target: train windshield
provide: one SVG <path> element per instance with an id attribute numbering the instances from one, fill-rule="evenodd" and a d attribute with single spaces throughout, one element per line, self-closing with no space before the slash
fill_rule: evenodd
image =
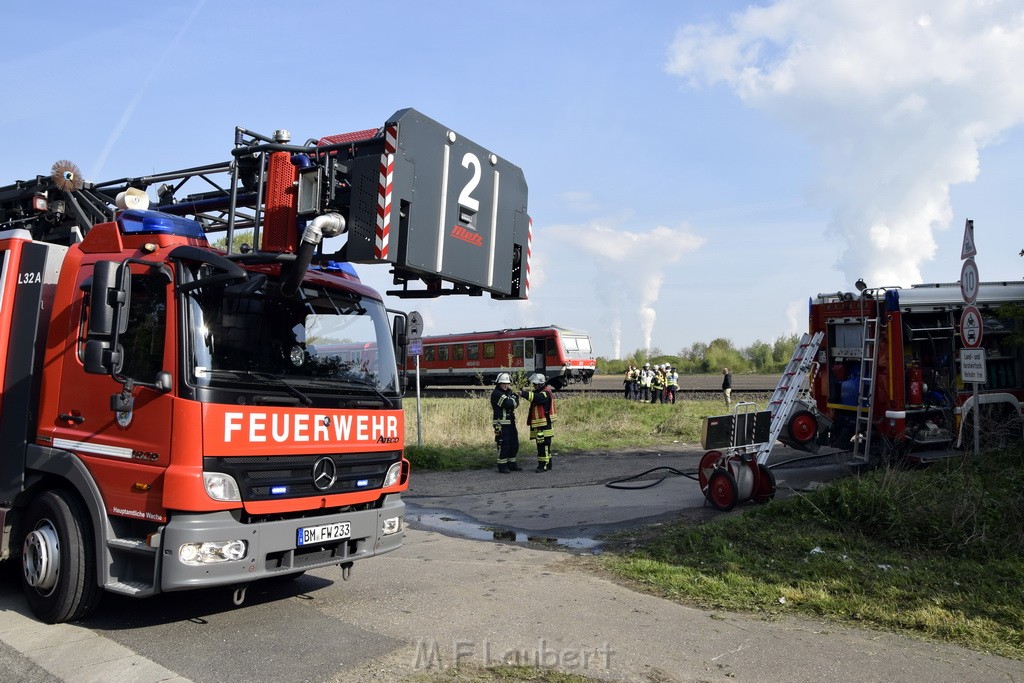
<path id="1" fill-rule="evenodd" d="M 281 394 L 303 405 L 336 404 L 339 396 L 367 398 L 389 403 L 387 396 L 397 396 L 399 384 L 387 315 L 382 303 L 355 292 L 304 283 L 294 297 L 281 295 L 279 281 L 262 273 L 251 273 L 247 281 L 185 289 L 186 326 L 189 331 L 186 375 L 192 387 L 231 390 L 249 390 L 263 394 Z"/>
<path id="2" fill-rule="evenodd" d="M 573 336 L 563 334 L 562 339 L 563 347 L 566 352 L 571 353 L 588 354 L 592 353 L 591 342 L 589 336 Z"/>

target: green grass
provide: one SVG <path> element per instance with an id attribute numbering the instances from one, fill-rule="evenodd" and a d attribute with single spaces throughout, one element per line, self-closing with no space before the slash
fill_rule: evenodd
<path id="1" fill-rule="evenodd" d="M 721 400 L 695 400 L 679 401 L 675 404 L 649 404 L 581 393 L 556 394 L 557 417 L 553 447 L 556 453 L 614 450 L 633 447 L 656 446 L 674 442 L 699 444 L 702 419 L 706 416 L 725 413 Z M 457 470 L 492 466 L 494 459 L 494 447 L 489 398 L 421 398 L 422 445 L 417 445 L 416 403 L 414 399 L 405 401 L 405 420 L 406 454 L 416 469 Z M 525 426 L 527 410 L 522 404 L 517 414 L 521 439 L 527 438 L 529 429 Z"/>
<path id="2" fill-rule="evenodd" d="M 635 551 L 624 555 L 608 554 L 601 560 L 612 571 L 665 597 L 707 608 L 751 611 L 769 614 L 794 613 L 862 624 L 954 643 L 1014 658 L 1024 658 L 1024 452 L 1018 449 L 968 460 L 954 459 L 921 471 L 884 470 L 836 482 L 813 493 L 774 502 L 741 515 L 698 526 L 669 525 Z"/>

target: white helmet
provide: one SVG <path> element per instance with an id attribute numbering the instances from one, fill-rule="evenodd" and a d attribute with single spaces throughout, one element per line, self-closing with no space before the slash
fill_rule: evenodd
<path id="1" fill-rule="evenodd" d="M 504 383 L 511 384 L 511 378 L 510 374 L 506 372 L 501 372 L 503 373 L 499 373 L 496 379 L 496 383 L 500 384 Z"/>
<path id="2" fill-rule="evenodd" d="M 536 385 L 544 385 L 546 382 L 546 378 L 544 374 L 540 373 L 535 373 L 529 377 L 530 383 Z"/>
<path id="3" fill-rule="evenodd" d="M 644 366 L 645 368 L 649 368 L 650 367 L 650 363 L 648 362 L 649 363 L 645 363 Z"/>

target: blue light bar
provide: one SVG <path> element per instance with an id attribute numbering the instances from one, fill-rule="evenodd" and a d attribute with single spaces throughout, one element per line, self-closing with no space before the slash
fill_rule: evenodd
<path id="1" fill-rule="evenodd" d="M 280 486 L 272 486 L 270 489 L 270 493 L 273 495 L 282 495 L 288 492 L 288 486 L 278 485 Z"/>
<path id="2" fill-rule="evenodd" d="M 360 279 L 354 267 L 349 262 L 329 261 L 321 265 L 321 269 L 327 272 L 341 272 L 346 274 L 359 281 Z"/>
<path id="3" fill-rule="evenodd" d="M 369 485 L 369 480 L 365 479 L 361 479 L 356 481 L 356 486 L 359 487 L 364 487 Z"/>
<path id="4" fill-rule="evenodd" d="M 189 238 L 208 240 L 201 226 L 197 221 L 157 211 L 130 209 L 122 212 L 118 215 L 117 220 L 121 233 L 125 235 L 162 234 L 176 235 Z"/>

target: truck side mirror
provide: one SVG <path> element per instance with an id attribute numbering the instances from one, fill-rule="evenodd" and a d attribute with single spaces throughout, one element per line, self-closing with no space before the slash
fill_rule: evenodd
<path id="1" fill-rule="evenodd" d="M 119 334 L 124 333 L 127 328 L 128 317 L 124 312 L 130 299 L 131 281 L 130 272 L 127 265 L 112 261 L 98 261 L 94 267 L 90 299 L 89 336 L 108 337 L 113 334 L 115 323 Z"/>
<path id="2" fill-rule="evenodd" d="M 120 343 L 115 345 L 111 341 L 98 339 L 88 339 L 85 345 L 83 361 L 85 372 L 92 374 L 119 374 L 121 369 L 123 357 L 123 349 Z"/>
<path id="3" fill-rule="evenodd" d="M 392 332 L 392 337 L 396 352 L 406 347 L 408 343 L 406 332 L 406 319 L 404 315 L 396 315 L 393 321 Z"/>

